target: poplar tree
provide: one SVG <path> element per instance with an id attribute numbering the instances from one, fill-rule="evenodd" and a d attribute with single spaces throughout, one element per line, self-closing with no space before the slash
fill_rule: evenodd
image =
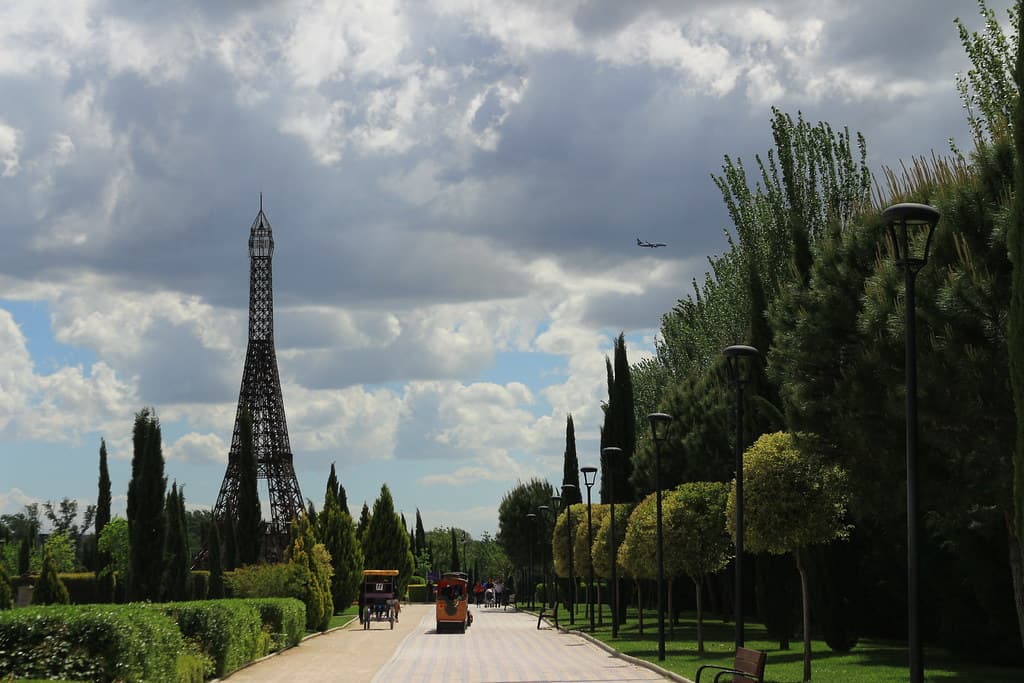
<path id="1" fill-rule="evenodd" d="M 240 443 L 239 448 L 239 481 L 235 514 L 236 518 L 236 537 L 237 563 L 242 566 L 256 564 L 259 560 L 261 539 L 263 535 L 263 526 L 258 492 L 257 461 L 254 446 L 251 412 L 243 410 L 239 420 Z"/>
<path id="2" fill-rule="evenodd" d="M 165 525 L 164 516 L 164 494 L 166 485 L 159 419 L 152 408 L 145 408 L 136 414 L 133 435 L 132 477 L 128 489 L 127 510 L 129 530 L 129 561 L 127 595 L 130 601 L 159 599 Z"/>
<path id="3" fill-rule="evenodd" d="M 576 449 L 573 417 L 570 413 L 567 417 L 566 432 L 566 444 L 563 467 L 563 485 L 570 484 L 575 488 L 562 491 L 564 505 L 582 503 L 582 494 L 580 490 L 579 467 Z"/>

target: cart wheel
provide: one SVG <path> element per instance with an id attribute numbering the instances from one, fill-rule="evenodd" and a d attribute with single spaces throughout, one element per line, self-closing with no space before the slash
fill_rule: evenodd
<path id="1" fill-rule="evenodd" d="M 392 615 L 390 618 L 389 616 L 390 629 L 393 630 L 394 626 L 394 618 Z"/>

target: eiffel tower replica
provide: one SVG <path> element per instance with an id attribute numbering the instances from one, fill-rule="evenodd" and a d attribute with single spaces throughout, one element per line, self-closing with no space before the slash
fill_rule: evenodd
<path id="1" fill-rule="evenodd" d="M 274 245 L 271 225 L 263 210 L 261 193 L 259 211 L 251 226 L 248 245 L 250 260 L 250 293 L 248 343 L 227 468 L 213 513 L 214 521 L 235 518 L 240 480 L 240 420 L 246 410 L 251 414 L 254 452 L 257 466 L 257 479 L 267 480 L 271 513 L 264 540 L 264 556 L 269 561 L 279 561 L 288 542 L 291 521 L 304 513 L 305 509 L 294 468 L 287 427 L 273 336 L 272 260 Z"/>

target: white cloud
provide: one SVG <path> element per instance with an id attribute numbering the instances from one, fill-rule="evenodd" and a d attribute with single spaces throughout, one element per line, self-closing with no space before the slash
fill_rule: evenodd
<path id="1" fill-rule="evenodd" d="M 169 461 L 202 462 L 226 465 L 231 442 L 216 434 L 201 434 L 192 432 L 182 436 L 163 448 L 165 458 Z M 230 432 L 224 434 L 230 439 Z"/>
<path id="2" fill-rule="evenodd" d="M 0 178 L 8 178 L 17 175 L 20 169 L 20 161 L 19 156 L 22 145 L 22 132 L 6 124 L 0 119 L 0 163 L 3 167 Z"/>

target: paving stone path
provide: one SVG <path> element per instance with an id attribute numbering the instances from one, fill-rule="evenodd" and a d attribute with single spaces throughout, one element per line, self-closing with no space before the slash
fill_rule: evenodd
<path id="1" fill-rule="evenodd" d="M 473 608 L 474 624 L 465 634 L 435 633 L 434 605 L 408 605 L 402 609 L 400 622 L 390 631 L 387 622 L 374 622 L 370 630 L 364 631 L 358 622 L 324 635 L 306 640 L 300 646 L 264 660 L 231 675 L 227 680 L 232 683 L 291 681 L 343 681 L 349 683 L 546 683 L 616 681 L 625 683 L 668 680 L 658 673 L 622 660 L 580 637 L 546 628 L 536 630 L 536 617 L 512 610 Z"/>

